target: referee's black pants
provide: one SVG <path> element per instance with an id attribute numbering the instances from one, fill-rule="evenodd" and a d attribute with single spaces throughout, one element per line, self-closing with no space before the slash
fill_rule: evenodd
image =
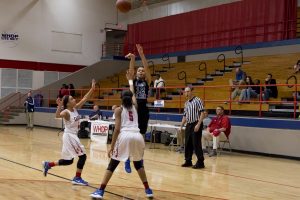
<path id="1" fill-rule="evenodd" d="M 195 123 L 187 123 L 185 131 L 185 157 L 186 163 L 188 163 L 192 162 L 192 158 L 193 152 L 194 150 L 198 160 L 196 164 L 202 165 L 204 162 L 204 158 L 203 154 L 201 141 L 202 135 L 203 123 L 201 123 L 200 127 L 198 131 L 199 132 L 194 132 L 194 129 L 198 122 L 193 122 Z"/>

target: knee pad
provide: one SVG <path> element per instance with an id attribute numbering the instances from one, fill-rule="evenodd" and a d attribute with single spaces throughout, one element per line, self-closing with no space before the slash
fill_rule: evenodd
<path id="1" fill-rule="evenodd" d="M 71 165 L 72 164 L 74 159 L 72 158 L 73 159 L 69 160 L 60 159 L 58 162 L 59 165 Z"/>
<path id="2" fill-rule="evenodd" d="M 86 154 L 79 156 L 79 159 L 77 163 L 77 168 L 79 169 L 83 169 L 86 159 L 87 158 Z"/>
<path id="3" fill-rule="evenodd" d="M 142 168 L 144 167 L 143 164 L 143 160 L 139 160 L 141 161 L 136 161 L 132 162 L 134 163 L 134 166 L 137 171 Z"/>
<path id="4" fill-rule="evenodd" d="M 108 166 L 107 170 L 110 170 L 108 171 L 114 172 L 114 171 L 117 167 L 120 162 L 121 161 L 119 161 L 112 159 L 111 160 Z"/>

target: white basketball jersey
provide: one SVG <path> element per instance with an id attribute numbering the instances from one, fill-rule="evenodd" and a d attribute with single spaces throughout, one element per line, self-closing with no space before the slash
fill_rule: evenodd
<path id="1" fill-rule="evenodd" d="M 70 120 L 68 121 L 64 119 L 64 128 L 65 126 L 64 132 L 75 134 L 77 135 L 78 130 L 79 128 L 79 124 L 80 116 L 75 108 L 73 112 L 72 112 L 67 109 L 66 109 L 70 116 Z"/>
<path id="2" fill-rule="evenodd" d="M 134 131 L 140 131 L 138 127 L 138 116 L 136 108 L 133 105 L 131 109 L 129 109 L 129 110 L 123 107 L 122 106 L 121 121 L 121 130 L 119 131 L 129 131 L 127 130 Z"/>

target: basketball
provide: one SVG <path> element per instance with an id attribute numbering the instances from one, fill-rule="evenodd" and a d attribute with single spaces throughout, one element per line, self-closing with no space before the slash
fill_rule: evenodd
<path id="1" fill-rule="evenodd" d="M 116 2 L 116 6 L 119 11 L 125 13 L 129 12 L 131 9 L 131 1 L 129 0 L 117 0 Z"/>

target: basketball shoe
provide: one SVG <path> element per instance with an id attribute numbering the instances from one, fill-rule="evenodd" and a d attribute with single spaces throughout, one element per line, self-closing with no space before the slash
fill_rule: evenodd
<path id="1" fill-rule="evenodd" d="M 104 190 L 101 189 L 97 189 L 96 191 L 90 194 L 90 197 L 97 199 L 103 199 L 104 194 Z"/>

